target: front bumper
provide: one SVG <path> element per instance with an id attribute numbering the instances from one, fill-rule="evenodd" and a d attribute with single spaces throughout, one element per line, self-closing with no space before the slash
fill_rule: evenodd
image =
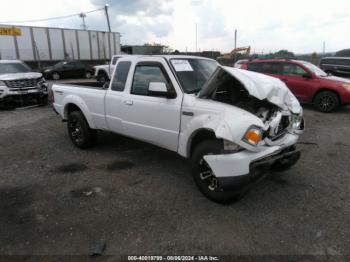
<path id="1" fill-rule="evenodd" d="M 291 164 L 296 163 L 300 156 L 300 152 L 295 149 L 295 145 L 299 137 L 297 134 L 288 134 L 281 144 L 273 146 L 264 146 L 260 152 L 254 152 L 246 150 L 232 154 L 214 155 L 207 155 L 203 157 L 211 168 L 219 182 L 220 186 L 225 189 L 230 189 L 237 188 L 256 180 L 264 174 L 275 163 L 283 159 L 284 162 L 291 161 Z"/>
<path id="2" fill-rule="evenodd" d="M 15 91 L 5 90 L 7 91 L 1 93 L 0 98 L 0 102 L 5 103 L 10 102 L 8 103 L 15 102 L 20 102 L 24 100 L 41 99 L 45 99 L 48 95 L 48 93 L 39 88 L 37 89 L 32 89 L 20 91 Z"/>
<path id="3" fill-rule="evenodd" d="M 301 152 L 298 150 L 296 150 L 294 146 L 286 149 L 278 153 L 253 162 L 250 164 L 249 173 L 245 175 L 228 177 L 224 177 L 218 178 L 219 183 L 222 188 L 227 190 L 238 189 L 258 181 L 262 178 L 267 175 L 270 170 L 274 165 L 278 161 L 280 161 L 291 166 L 297 162 L 301 156 Z"/>

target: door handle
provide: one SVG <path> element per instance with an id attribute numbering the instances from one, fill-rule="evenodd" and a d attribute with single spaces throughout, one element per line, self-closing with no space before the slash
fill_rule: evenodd
<path id="1" fill-rule="evenodd" d="M 124 104 L 129 105 L 133 105 L 133 101 L 131 100 L 126 100 L 125 99 Z"/>

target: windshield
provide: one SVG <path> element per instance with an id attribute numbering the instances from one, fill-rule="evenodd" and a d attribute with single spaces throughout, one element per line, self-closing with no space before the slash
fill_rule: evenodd
<path id="1" fill-rule="evenodd" d="M 20 73 L 22 73 L 31 72 L 32 70 L 27 65 L 20 63 L 0 63 L 0 74 Z"/>
<path id="2" fill-rule="evenodd" d="M 315 74 L 318 76 L 327 76 L 327 73 L 326 73 L 322 70 L 316 66 L 310 63 L 306 62 L 302 62 L 302 64 Z"/>
<path id="3" fill-rule="evenodd" d="M 195 93 L 200 91 L 203 86 L 216 69 L 218 67 L 218 63 L 212 60 L 198 59 L 184 59 L 178 58 L 180 59 L 171 59 L 171 64 L 174 69 L 177 76 L 183 88 L 185 93 Z"/>

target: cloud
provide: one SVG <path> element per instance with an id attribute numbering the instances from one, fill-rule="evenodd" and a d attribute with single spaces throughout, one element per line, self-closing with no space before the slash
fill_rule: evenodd
<path id="1" fill-rule="evenodd" d="M 113 31 L 122 32 L 122 44 L 142 44 L 146 42 L 159 42 L 170 46 L 175 49 L 193 51 L 195 47 L 195 24 L 198 23 L 198 47 L 202 50 L 219 50 L 225 53 L 233 48 L 234 28 L 238 29 L 238 46 L 244 46 L 251 45 L 253 50 L 260 52 L 276 51 L 280 49 L 288 49 L 296 53 L 322 51 L 323 41 L 326 41 L 326 51 L 335 51 L 349 47 L 350 37 L 348 33 L 350 26 L 350 17 L 346 11 L 350 9 L 350 0 L 335 0 L 330 5 L 328 1 L 310 0 L 295 0 L 291 1 L 261 0 L 238 1 L 226 0 L 73 0 L 48 1 L 44 0 L 3 0 L 0 11 L 1 21 L 18 21 L 68 15 L 103 7 L 106 3 L 110 4 L 110 18 Z M 81 28 L 82 20 L 76 16 L 65 19 L 29 23 L 25 25 L 76 28 Z M 104 11 L 87 14 L 86 21 L 88 28 L 92 30 L 108 30 Z"/>
<path id="2" fill-rule="evenodd" d="M 123 44 L 142 44 L 146 42 L 151 42 L 153 39 L 166 37 L 172 30 L 171 18 L 173 11 L 172 0 L 132 0 L 134 1 L 126 0 L 120 0 L 113 2 L 111 1 L 109 12 L 113 28 L 122 33 L 123 37 Z M 90 0 L 96 7 L 105 5 L 105 0 Z"/>
<path id="3" fill-rule="evenodd" d="M 153 16 L 164 15 L 168 15 L 172 14 L 173 10 L 169 4 L 173 0 L 119 0 L 115 1 L 110 1 L 110 10 L 113 14 L 118 15 L 131 16 L 136 15 Z M 106 2 L 105 0 L 91 0 L 91 3 L 96 6 L 104 6 Z"/>

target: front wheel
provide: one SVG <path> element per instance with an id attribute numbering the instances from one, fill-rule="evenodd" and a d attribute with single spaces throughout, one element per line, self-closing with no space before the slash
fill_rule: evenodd
<path id="1" fill-rule="evenodd" d="M 92 147 L 96 144 L 97 138 L 97 131 L 90 128 L 85 118 L 81 112 L 79 111 L 74 111 L 70 113 L 68 117 L 67 128 L 69 136 L 74 145 L 78 147 L 79 148 L 84 149 Z"/>
<path id="2" fill-rule="evenodd" d="M 191 158 L 191 164 L 192 174 L 195 182 L 200 191 L 209 199 L 219 203 L 227 203 L 239 200 L 246 194 L 246 190 L 242 189 L 234 190 L 225 190 L 221 187 L 219 182 L 213 171 L 205 160 L 203 156 L 210 155 L 221 154 L 223 151 L 223 145 L 222 141 L 218 140 L 208 140 L 202 142 L 195 148 Z"/>
<path id="3" fill-rule="evenodd" d="M 90 79 L 92 76 L 91 72 L 87 71 L 85 74 L 85 78 Z"/>
<path id="4" fill-rule="evenodd" d="M 338 108 L 340 103 L 339 100 L 338 96 L 334 92 L 328 91 L 323 91 L 319 93 L 318 93 L 315 98 L 314 101 L 314 105 L 319 111 L 327 113 L 331 112 L 337 109 Z"/>

